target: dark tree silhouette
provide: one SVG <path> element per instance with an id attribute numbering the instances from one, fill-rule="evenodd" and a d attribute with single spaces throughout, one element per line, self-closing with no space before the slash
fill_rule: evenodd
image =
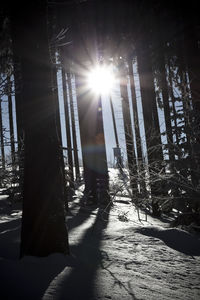
<path id="1" fill-rule="evenodd" d="M 86 82 L 87 71 L 98 63 L 98 51 L 95 27 L 94 3 L 89 3 L 85 10 L 78 8 L 74 19 L 79 19 L 78 23 L 74 24 L 73 34 L 74 40 L 74 53 L 75 71 L 76 79 L 77 99 L 81 144 L 84 170 L 85 188 L 85 194 L 93 199 L 94 202 L 98 201 L 99 196 L 101 201 L 107 201 L 108 179 L 108 173 L 105 143 L 103 123 L 101 98 L 88 89 Z M 100 187 L 97 192 L 98 185 Z M 83 13 L 84 10 L 84 18 L 83 17 Z"/>
<path id="2" fill-rule="evenodd" d="M 13 27 L 18 29 L 17 34 L 12 36 L 15 47 L 16 53 L 20 62 L 22 79 L 23 84 L 20 91 L 22 99 L 22 103 L 24 114 L 24 124 L 23 128 L 25 138 L 24 142 L 25 146 L 24 157 L 24 176 L 23 209 L 21 237 L 21 256 L 27 255 L 44 256 L 54 252 L 68 253 L 68 239 L 64 216 L 64 194 L 62 166 L 62 152 L 60 147 L 59 136 L 56 126 L 56 110 L 52 87 L 52 78 L 47 30 L 46 1 L 32 1 L 19 9 L 17 16 L 12 10 L 12 23 Z"/>

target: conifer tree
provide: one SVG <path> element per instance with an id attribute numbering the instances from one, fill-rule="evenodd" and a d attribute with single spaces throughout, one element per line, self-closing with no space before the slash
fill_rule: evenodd
<path id="1" fill-rule="evenodd" d="M 22 79 L 23 84 L 20 91 L 24 116 L 24 122 L 23 126 L 24 136 L 24 175 L 23 198 L 23 208 L 21 238 L 21 256 L 28 255 L 41 256 L 45 256 L 55 252 L 60 252 L 65 254 L 69 253 L 67 232 L 64 215 L 64 193 L 62 165 L 62 152 L 60 148 L 59 136 L 56 125 L 56 110 L 52 87 L 52 78 L 47 28 L 46 1 L 29 1 L 25 6 L 18 8 L 18 15 L 13 9 L 11 17 L 13 27 L 17 28 L 17 35 L 12 36 L 15 47 L 16 53 L 20 63 Z"/>

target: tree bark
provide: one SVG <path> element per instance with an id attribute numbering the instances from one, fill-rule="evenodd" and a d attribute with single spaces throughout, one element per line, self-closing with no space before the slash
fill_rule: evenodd
<path id="1" fill-rule="evenodd" d="M 137 169 L 136 158 L 133 139 L 133 133 L 131 121 L 129 101 L 127 87 L 127 69 L 124 62 L 123 61 L 120 67 L 120 88 L 122 103 L 123 118 L 124 124 L 125 138 L 127 154 L 128 166 L 129 169 L 131 186 L 133 190 L 133 193 L 135 193 L 137 189 Z"/>
<path id="2" fill-rule="evenodd" d="M 171 67 L 170 60 L 168 57 L 168 66 L 169 72 L 168 70 L 169 88 L 169 93 L 171 100 L 173 113 L 174 125 L 174 132 L 176 139 L 176 144 L 178 147 L 177 152 L 176 150 L 176 154 L 178 157 L 179 160 L 181 156 L 180 149 L 180 135 L 178 131 L 177 114 L 175 103 L 174 91 L 173 90 L 172 72 Z"/>
<path id="3" fill-rule="evenodd" d="M 173 166 L 174 159 L 175 159 L 174 155 L 173 146 L 173 138 L 172 129 L 170 112 L 169 101 L 169 96 L 168 91 L 169 89 L 166 76 L 167 76 L 166 71 L 165 63 L 165 59 L 163 53 L 164 50 L 161 46 L 161 49 L 159 49 L 160 53 L 158 53 L 158 57 L 160 76 L 161 89 L 163 102 L 164 110 L 165 123 L 166 127 L 166 132 L 168 147 L 168 151 L 169 159 Z"/>
<path id="4" fill-rule="evenodd" d="M 133 113 L 134 121 L 134 125 L 136 141 L 137 156 L 138 166 L 138 175 L 140 186 L 140 192 L 146 193 L 146 189 L 144 177 L 144 165 L 141 140 L 140 134 L 139 123 L 138 113 L 136 96 L 135 89 L 135 83 L 133 71 L 133 64 L 132 59 L 128 59 L 128 64 L 130 83 L 131 95 L 132 101 Z"/>
<path id="5" fill-rule="evenodd" d="M 193 136 L 191 136 L 191 145 L 190 143 L 191 151 L 191 170 L 192 181 L 195 188 L 197 187 L 200 181 L 200 168 L 195 167 L 200 165 L 200 137 L 199 133 L 200 129 L 200 73 L 200 59 L 199 36 L 199 32 L 198 30 L 200 26 L 198 15 L 196 19 L 191 19 L 188 24 L 186 23 L 186 28 L 185 32 L 184 41 L 186 51 L 185 56 L 188 70 L 192 100 L 193 112 L 193 120 L 192 124 L 193 128 Z"/>
<path id="6" fill-rule="evenodd" d="M 24 110 L 22 92 L 22 74 L 21 65 L 20 60 L 21 62 L 21 56 L 22 38 L 21 36 L 22 24 L 20 25 L 15 14 L 15 10 L 11 11 L 11 29 L 12 45 L 13 57 L 14 79 L 14 88 L 15 106 L 16 110 L 17 144 L 17 151 L 16 155 L 19 168 L 19 182 L 20 190 L 23 191 L 24 171 Z"/>
<path id="7" fill-rule="evenodd" d="M 74 153 L 74 161 L 76 176 L 76 177 L 77 182 L 80 178 L 80 171 L 79 164 L 78 151 L 77 142 L 76 129 L 75 122 L 74 109 L 73 94 L 72 90 L 71 75 L 69 71 L 67 74 L 67 80 L 69 91 L 70 109 L 71 115 L 72 131 L 73 147 Z"/>
<path id="8" fill-rule="evenodd" d="M 1 157 L 2 169 L 5 170 L 5 156 L 4 141 L 4 132 L 3 127 L 2 112 L 2 101 L 0 98 L 0 133 L 1 149 Z"/>
<path id="9" fill-rule="evenodd" d="M 15 166 L 15 145 L 14 134 L 13 117 L 12 99 L 12 91 L 10 78 L 8 78 L 8 107 L 9 119 L 10 135 L 11 152 L 12 168 L 16 167 Z"/>
<path id="10" fill-rule="evenodd" d="M 150 178 L 150 182 L 151 192 L 152 196 L 160 194 L 161 190 L 160 185 L 157 180 L 157 176 L 162 169 L 161 164 L 163 160 L 162 146 L 158 116 L 155 91 L 154 80 L 152 69 L 150 52 L 149 48 L 148 50 L 149 45 L 143 42 L 137 49 L 137 58 L 140 87 L 143 113 L 146 143 L 147 147 L 148 167 Z M 155 215 L 159 214 L 159 210 L 156 201 L 152 197 L 152 206 L 153 214 Z"/>
<path id="11" fill-rule="evenodd" d="M 159 160 L 159 161 L 163 160 L 162 146 L 160 133 L 160 129 L 157 110 L 155 90 L 150 55 L 148 48 L 147 50 L 147 45 L 143 44 L 140 47 L 137 52 L 138 71 L 139 75 L 140 86 L 141 92 L 142 104 L 144 119 L 145 134 L 147 147 L 147 152 L 149 164 L 155 160 Z"/>
<path id="12" fill-rule="evenodd" d="M 72 146 L 71 138 L 70 121 L 69 111 L 67 95 L 66 78 L 66 73 L 64 63 L 63 53 L 61 51 L 61 61 L 62 67 L 61 65 L 62 76 L 62 80 L 63 96 L 65 115 L 65 123 L 66 131 L 67 149 L 68 162 L 69 172 L 69 182 L 70 188 L 74 189 L 74 180 L 73 165 Z"/>
<path id="13" fill-rule="evenodd" d="M 62 164 L 62 152 L 60 148 L 59 136 L 57 132 L 55 103 L 52 88 L 52 80 L 50 57 L 47 30 L 46 1 L 37 2 L 33 1 L 29 1 L 26 5 L 17 9 L 18 15 L 13 11 L 12 18 L 13 25 L 19 28 L 17 36 L 13 36 L 13 39 L 19 47 L 17 53 L 20 54 L 21 71 L 23 83 L 21 91 L 24 114 L 24 127 L 25 141 L 24 164 L 24 177 L 23 208 L 21 238 L 21 257 L 25 255 L 44 256 L 57 252 L 66 254 L 69 252 L 67 231 L 65 223 L 64 212 L 64 194 Z"/>

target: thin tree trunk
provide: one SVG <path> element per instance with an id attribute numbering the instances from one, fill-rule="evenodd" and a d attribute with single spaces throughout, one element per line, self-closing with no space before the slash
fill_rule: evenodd
<path id="1" fill-rule="evenodd" d="M 12 91 L 10 78 L 8 78 L 8 89 L 9 87 L 8 94 L 8 107 L 9 119 L 10 135 L 11 151 L 12 168 L 15 168 L 15 145 L 14 134 L 13 117 L 12 99 Z"/>
<path id="2" fill-rule="evenodd" d="M 177 117 L 177 113 L 175 105 L 175 99 L 174 95 L 173 88 L 172 74 L 170 61 L 168 58 L 168 63 L 169 73 L 168 77 L 169 81 L 169 91 L 171 99 L 173 113 L 174 121 L 174 132 L 176 139 L 176 144 L 178 147 L 178 151 L 176 151 L 176 154 L 180 160 L 181 155 L 180 154 L 180 150 L 179 135 L 178 130 Z"/>
<path id="3" fill-rule="evenodd" d="M 62 81 L 63 95 L 65 114 L 65 122 L 66 130 L 67 148 L 68 164 L 69 170 L 69 174 L 70 188 L 74 189 L 74 182 L 73 165 L 72 148 L 71 137 L 70 124 L 70 120 L 68 104 L 67 93 L 66 80 L 66 76 L 64 64 L 64 60 L 62 56 L 64 54 L 61 54 L 62 70 L 61 68 L 62 74 Z"/>
<path id="4" fill-rule="evenodd" d="M 122 101 L 122 105 L 123 117 L 125 134 L 125 138 L 127 153 L 128 166 L 130 174 L 130 179 L 133 192 L 137 191 L 137 168 L 135 151 L 134 147 L 133 134 L 131 121 L 130 110 L 128 95 L 127 86 L 127 71 L 124 61 L 120 67 L 120 89 Z"/>
<path id="5" fill-rule="evenodd" d="M 2 101 L 0 98 L 0 133 L 1 149 L 1 155 L 2 169 L 5 170 L 5 156 L 4 141 L 4 132 L 3 128 L 2 115 Z"/>
<path id="6" fill-rule="evenodd" d="M 24 110 L 22 92 L 23 83 L 22 82 L 21 57 L 21 47 L 22 43 L 21 26 L 16 26 L 16 25 L 18 21 L 12 15 L 11 26 L 12 47 L 13 53 L 13 58 L 14 80 L 14 95 L 15 99 L 16 117 L 17 140 L 17 151 L 16 155 L 18 166 L 19 164 L 19 188 L 21 192 L 21 198 L 23 193 L 24 175 Z"/>
<path id="7" fill-rule="evenodd" d="M 136 143 L 138 160 L 142 163 L 143 158 L 142 154 L 142 150 L 140 134 L 139 126 L 138 113 L 136 97 L 135 90 L 135 82 L 134 78 L 133 71 L 132 59 L 131 58 L 128 62 L 129 72 L 130 84 L 132 100 L 133 112 L 134 119 L 134 123 L 136 138 Z"/>
<path id="8" fill-rule="evenodd" d="M 117 158 L 117 166 L 122 173 L 123 164 L 121 154 L 121 150 L 119 144 L 118 136 L 117 131 L 116 123 L 114 111 L 113 104 L 111 96 L 110 97 L 110 102 L 112 117 L 113 123 L 114 133 L 116 145 L 116 149 L 117 147 L 119 152 L 120 151 L 117 155 L 119 155 L 115 158 Z"/>
<path id="9" fill-rule="evenodd" d="M 138 175 L 140 184 L 140 188 L 145 194 L 146 192 L 146 190 L 144 176 L 144 169 L 143 158 L 141 141 L 139 125 L 138 113 L 136 96 L 135 89 L 135 83 L 133 71 L 133 64 L 132 59 L 130 59 L 128 60 L 128 64 L 130 83 L 131 95 L 132 101 L 133 113 L 134 121 L 134 125 L 136 141 L 137 156 L 138 164 Z"/>
<path id="10" fill-rule="evenodd" d="M 77 144 L 76 129 L 75 122 L 74 109 L 73 96 L 72 92 L 71 75 L 70 73 L 67 73 L 67 79 L 69 92 L 70 108 L 71 115 L 72 131 L 73 146 L 74 154 L 74 161 L 76 176 L 76 178 L 77 182 L 80 178 L 80 170 L 79 166 L 78 149 Z"/>
<path id="11" fill-rule="evenodd" d="M 165 63 L 165 59 L 163 53 L 161 53 L 165 50 L 161 48 L 161 52 L 158 55 L 159 62 L 159 66 L 161 85 L 162 96 L 164 109 L 165 122 L 166 128 L 166 134 L 167 138 L 168 148 L 169 159 L 173 166 L 174 159 L 175 159 L 174 155 L 173 146 L 173 138 L 171 120 L 170 111 L 169 102 L 168 85 L 166 77 L 167 76 L 166 72 Z"/>
<path id="12" fill-rule="evenodd" d="M 112 99 L 110 96 L 110 103 L 112 116 L 113 122 L 114 133 L 116 145 L 116 147 L 120 148 L 119 147 L 119 143 L 117 131 L 115 116 L 114 111 Z"/>

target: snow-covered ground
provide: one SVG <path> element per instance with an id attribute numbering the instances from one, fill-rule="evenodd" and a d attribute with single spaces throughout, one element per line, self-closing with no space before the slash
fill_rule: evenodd
<path id="1" fill-rule="evenodd" d="M 200 236 L 185 231 L 177 228 L 170 228 L 168 219 L 163 220 L 155 219 L 150 216 L 145 221 L 145 215 L 141 214 L 141 221 L 138 220 L 138 215 L 128 197 L 115 197 L 113 206 L 106 209 L 81 206 L 80 202 L 81 190 L 70 204 L 70 213 L 67 218 L 67 224 L 69 232 L 69 237 L 71 256 L 66 256 L 56 253 L 44 258 L 28 257 L 19 260 L 21 210 L 19 204 L 9 205 L 6 196 L 0 196 L 0 299 L 4 300 L 21 299 L 34 300 L 41 299 L 45 300 L 108 299 L 168 300 L 179 299 L 200 300 Z"/>

